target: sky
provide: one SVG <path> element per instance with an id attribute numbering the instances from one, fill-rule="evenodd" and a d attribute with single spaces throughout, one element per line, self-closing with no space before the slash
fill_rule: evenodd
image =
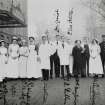
<path id="1" fill-rule="evenodd" d="M 89 34 L 87 30 L 87 22 L 88 18 L 90 15 L 90 9 L 85 6 L 81 3 L 81 0 L 28 0 L 28 32 L 29 36 L 35 36 L 35 37 L 42 34 L 47 30 L 45 29 L 51 29 L 53 30 L 55 26 L 56 15 L 55 10 L 58 9 L 60 10 L 60 22 L 61 20 L 60 26 L 62 30 L 62 31 L 66 32 L 68 27 L 68 23 L 67 21 L 68 17 L 68 13 L 71 8 L 73 8 L 73 35 L 71 37 L 73 41 L 77 39 L 80 39 L 88 34 Z M 37 34 L 38 33 L 40 34 Z"/>

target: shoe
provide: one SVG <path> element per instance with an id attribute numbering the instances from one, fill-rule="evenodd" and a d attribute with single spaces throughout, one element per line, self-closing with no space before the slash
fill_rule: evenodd
<path id="1" fill-rule="evenodd" d="M 64 77 L 61 77 L 61 79 L 64 79 Z"/>
<path id="2" fill-rule="evenodd" d="M 105 77 L 103 73 L 102 76 L 103 79 Z"/>
<path id="3" fill-rule="evenodd" d="M 53 77 L 50 77 L 50 79 L 53 79 Z"/>
<path id="4" fill-rule="evenodd" d="M 82 75 L 81 78 L 85 78 L 87 76 Z"/>

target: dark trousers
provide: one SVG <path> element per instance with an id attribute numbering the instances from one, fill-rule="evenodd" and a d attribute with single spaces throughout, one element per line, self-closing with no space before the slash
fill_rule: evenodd
<path id="1" fill-rule="evenodd" d="M 51 55 L 50 58 L 50 69 L 51 67 L 50 72 L 50 78 L 53 78 L 53 73 L 54 67 L 53 69 L 54 65 L 53 67 L 54 61 L 54 55 Z"/>
<path id="2" fill-rule="evenodd" d="M 89 76 L 89 58 L 84 58 L 82 67 L 81 76 L 85 77 L 87 73 L 87 76 Z M 87 70 L 86 68 L 87 66 Z"/>
<path id="3" fill-rule="evenodd" d="M 79 63 L 74 60 L 73 65 L 73 73 L 74 77 L 78 77 L 78 75 L 84 76 L 83 75 L 83 66 L 80 61 Z"/>
<path id="4" fill-rule="evenodd" d="M 105 58 L 102 58 L 101 56 L 103 68 L 104 77 L 105 75 Z"/>
<path id="5" fill-rule="evenodd" d="M 60 59 L 59 59 L 59 56 L 56 54 L 50 56 L 50 67 L 52 68 L 50 69 L 50 78 L 52 78 L 53 77 L 53 71 L 55 67 L 55 77 L 60 77 Z M 54 66 L 53 66 L 54 63 Z M 54 68 L 53 67 L 54 67 Z"/>
<path id="6" fill-rule="evenodd" d="M 70 77 L 69 65 L 61 65 L 61 74 L 63 79 L 64 77 L 64 70 L 66 70 L 67 74 L 67 79 L 71 78 Z"/>
<path id="7" fill-rule="evenodd" d="M 49 80 L 49 70 L 47 69 L 42 69 L 42 76 L 43 80 Z"/>
<path id="8" fill-rule="evenodd" d="M 55 55 L 54 63 L 55 71 L 55 77 L 60 77 L 60 59 L 58 55 Z"/>
<path id="9" fill-rule="evenodd" d="M 89 58 L 86 59 L 86 60 L 87 72 L 87 76 L 89 76 Z"/>

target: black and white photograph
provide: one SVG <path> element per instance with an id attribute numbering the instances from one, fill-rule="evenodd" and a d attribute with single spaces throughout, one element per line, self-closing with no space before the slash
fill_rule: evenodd
<path id="1" fill-rule="evenodd" d="M 0 0 L 0 105 L 105 105 L 105 0 Z"/>

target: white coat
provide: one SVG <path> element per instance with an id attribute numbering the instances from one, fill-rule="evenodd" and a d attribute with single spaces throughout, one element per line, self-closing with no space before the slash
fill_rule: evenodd
<path id="1" fill-rule="evenodd" d="M 65 42 L 64 43 L 64 49 L 63 46 L 60 46 L 58 49 L 58 54 L 60 58 L 60 65 L 69 65 L 70 63 L 70 58 L 71 50 L 69 45 Z"/>
<path id="2" fill-rule="evenodd" d="M 52 54 L 52 50 L 50 45 L 46 42 L 45 44 L 41 44 L 39 48 L 39 56 L 41 61 L 40 68 L 41 69 L 46 69 L 50 70 L 50 55 Z"/>

